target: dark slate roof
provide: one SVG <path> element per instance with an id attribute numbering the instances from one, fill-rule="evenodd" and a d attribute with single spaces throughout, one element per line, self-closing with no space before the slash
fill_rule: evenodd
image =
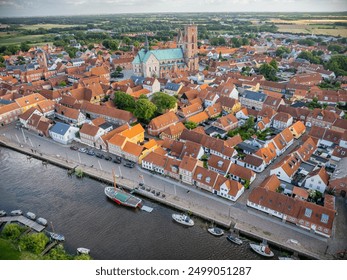
<path id="1" fill-rule="evenodd" d="M 50 131 L 51 131 L 60 135 L 65 135 L 68 130 L 69 130 L 70 126 L 70 125 L 63 123 L 57 122 L 56 124 L 51 127 Z"/>
<path id="2" fill-rule="evenodd" d="M 236 146 L 242 150 L 247 151 L 250 153 L 255 153 L 259 148 L 253 146 L 244 142 L 241 143 Z"/>
<path id="3" fill-rule="evenodd" d="M 172 83 L 167 83 L 165 87 L 165 89 L 169 90 L 176 91 L 180 88 L 180 84 Z"/>
<path id="4" fill-rule="evenodd" d="M 306 103 L 301 101 L 297 101 L 299 102 L 296 102 L 290 105 L 291 107 L 295 108 L 299 108 L 306 107 Z"/>
<path id="5" fill-rule="evenodd" d="M 103 130 L 110 128 L 111 126 L 113 130 L 114 127 L 115 126 L 108 122 L 106 122 L 98 126 L 103 129 L 105 129 Z"/>
<path id="6" fill-rule="evenodd" d="M 245 98 L 257 101 L 263 102 L 265 100 L 266 96 L 266 94 L 260 92 L 256 92 L 247 90 L 245 90 L 244 95 Z"/>
<path id="7" fill-rule="evenodd" d="M 10 100 L 0 99 L 0 104 L 7 105 L 12 103 L 14 102 Z"/>
<path id="8" fill-rule="evenodd" d="M 138 76 L 131 76 L 130 78 L 135 84 L 136 85 L 142 85 L 145 79 L 144 77 Z"/>

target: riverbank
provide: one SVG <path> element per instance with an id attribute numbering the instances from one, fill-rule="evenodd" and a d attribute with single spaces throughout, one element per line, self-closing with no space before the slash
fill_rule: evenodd
<path id="1" fill-rule="evenodd" d="M 191 200 L 192 190 L 190 194 L 177 191 L 177 195 L 171 194 L 165 192 L 166 197 L 156 196 L 149 191 L 138 189 L 138 182 L 127 179 L 117 178 L 117 183 L 127 189 L 137 191 L 139 195 L 149 198 L 149 199 L 182 211 L 188 211 L 194 215 L 210 221 L 215 221 L 215 223 L 227 228 L 238 223 L 242 223 L 246 225 L 244 228 L 246 233 L 250 229 L 255 228 L 260 232 L 266 232 L 265 239 L 269 240 L 277 246 L 292 250 L 302 255 L 306 255 L 311 252 L 308 256 L 311 258 L 328 259 L 333 257 L 324 253 L 327 245 L 326 241 L 310 233 L 282 223 L 273 218 L 254 214 L 255 212 L 242 205 L 230 203 L 229 211 L 222 213 L 216 201 L 212 204 L 197 203 Z M 56 153 L 62 154 L 66 151 L 66 147 L 62 147 L 52 144 L 57 151 L 53 155 L 48 153 L 50 150 L 45 153 L 38 153 L 30 147 L 24 144 L 13 143 L 8 139 L 1 136 L 0 140 L 5 146 L 17 151 L 28 155 L 64 168 L 71 169 L 77 166 L 81 167 L 85 173 L 92 178 L 112 184 L 112 173 L 101 170 L 58 156 Z M 287 241 L 290 239 L 299 240 L 302 247 L 296 248 L 288 246 Z M 215 197 L 210 194 L 204 194 L 211 198 L 211 202 Z M 262 240 L 263 236 L 259 235 L 255 238 Z M 60 151 L 58 149 L 65 149 Z M 242 232 L 243 235 L 247 235 Z"/>

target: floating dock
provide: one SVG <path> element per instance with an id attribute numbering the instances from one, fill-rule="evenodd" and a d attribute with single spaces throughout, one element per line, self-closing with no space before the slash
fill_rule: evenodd
<path id="1" fill-rule="evenodd" d="M 45 226 L 41 225 L 36 222 L 25 217 L 21 215 L 22 216 L 10 216 L 0 217 L 0 223 L 8 223 L 17 222 L 24 225 L 29 227 L 37 232 L 42 232 L 45 228 Z"/>

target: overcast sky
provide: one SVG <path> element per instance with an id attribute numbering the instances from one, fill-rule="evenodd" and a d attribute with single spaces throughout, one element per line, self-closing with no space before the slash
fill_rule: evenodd
<path id="1" fill-rule="evenodd" d="M 322 12 L 347 11 L 347 0 L 251 0 L 0 0 L 0 17 L 23 16 L 39 16 L 62 15 L 106 14 L 119 13 L 178 12 L 267 12 L 271 11 L 278 12 Z"/>

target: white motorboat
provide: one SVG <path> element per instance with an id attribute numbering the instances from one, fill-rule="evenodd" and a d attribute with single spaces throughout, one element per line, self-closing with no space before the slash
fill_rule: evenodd
<path id="1" fill-rule="evenodd" d="M 244 242 L 242 240 L 237 237 L 230 234 L 227 236 L 227 240 L 229 240 L 229 241 L 234 243 L 238 245 L 240 245 Z"/>
<path id="2" fill-rule="evenodd" d="M 262 244 L 257 245 L 259 244 L 250 243 L 250 247 L 257 253 L 265 257 L 273 257 L 274 255 L 274 253 L 270 250 L 269 246 Z"/>
<path id="3" fill-rule="evenodd" d="M 14 216 L 22 215 L 23 214 L 22 210 L 13 210 L 12 212 L 11 210 L 11 215 Z"/>
<path id="4" fill-rule="evenodd" d="M 49 234 L 51 238 L 57 241 L 63 242 L 64 240 L 65 242 L 65 237 L 61 234 L 56 233 L 52 232 L 49 233 Z"/>
<path id="5" fill-rule="evenodd" d="M 77 252 L 80 254 L 89 254 L 90 253 L 90 249 L 85 248 L 81 247 L 79 248 L 77 248 Z"/>
<path id="6" fill-rule="evenodd" d="M 36 218 L 36 214 L 35 214 L 31 212 L 27 212 L 26 215 L 26 217 L 32 220 L 35 220 Z"/>
<path id="7" fill-rule="evenodd" d="M 3 210 L 0 210 L 0 217 L 6 216 L 7 213 Z"/>
<path id="8" fill-rule="evenodd" d="M 48 223 L 46 219 L 40 217 L 35 221 L 38 223 L 44 226 L 46 226 Z"/>
<path id="9" fill-rule="evenodd" d="M 212 228 L 208 228 L 208 232 L 215 236 L 222 236 L 224 233 L 225 232 L 221 229 L 217 227 L 210 227 Z"/>
<path id="10" fill-rule="evenodd" d="M 184 214 L 180 215 L 182 214 L 172 214 L 172 216 L 173 220 L 183 225 L 188 226 L 194 226 L 194 221 L 188 216 Z"/>

